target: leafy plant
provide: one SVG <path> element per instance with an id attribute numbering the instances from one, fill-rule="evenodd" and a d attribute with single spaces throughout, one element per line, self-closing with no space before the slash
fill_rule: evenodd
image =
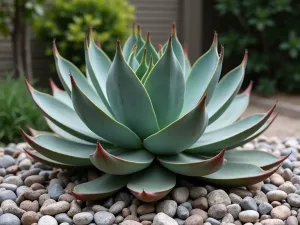
<path id="1" fill-rule="evenodd" d="M 254 0 L 250 1 L 246 0 L 216 0 L 215 7 L 220 15 L 220 31 L 221 35 L 220 42 L 228 46 L 225 57 L 231 58 L 231 65 L 234 65 L 239 60 L 236 53 L 241 48 L 248 48 L 252 56 L 249 60 L 248 67 L 248 75 L 246 79 L 255 81 L 257 91 L 265 95 L 269 95 L 274 93 L 278 90 L 290 93 L 300 93 L 299 68 L 298 64 L 300 55 L 300 28 L 295 26 L 300 10 L 300 2 L 296 0 L 270 0 L 266 1 Z"/>
<path id="2" fill-rule="evenodd" d="M 139 199 L 148 202 L 160 199 L 167 195 L 176 184 L 176 174 L 192 177 L 225 186 L 237 186 L 254 184 L 273 174 L 287 156 L 278 158 L 268 153 L 256 150 L 235 150 L 234 148 L 254 139 L 270 126 L 276 116 L 272 115 L 275 105 L 266 114 L 257 114 L 238 120 L 247 107 L 252 84 L 242 93 L 238 94 L 243 81 L 248 56 L 246 52 L 240 65 L 232 70 L 219 81 L 224 53 L 224 47 L 218 55 L 218 42 L 216 33 L 211 47 L 192 67 L 177 38 L 175 23 L 170 38 L 159 52 L 152 46 L 149 32 L 145 42 L 142 36 L 140 28 L 129 37 L 122 51 L 119 40 L 116 45 L 116 53 L 113 62 L 95 43 L 91 32 L 85 43 L 85 56 L 88 73 L 86 78 L 75 65 L 59 54 L 54 41 L 53 47 L 58 75 L 66 91 L 62 91 L 52 84 L 53 96 L 39 92 L 27 83 L 28 87 L 33 99 L 47 118 L 50 127 L 56 134 L 39 134 L 35 132 L 34 137 L 23 132 L 24 137 L 34 150 L 26 150 L 31 156 L 46 163 L 61 167 L 84 167 L 93 165 L 104 173 L 101 177 L 75 187 L 73 194 L 79 199 L 92 200 L 107 197 L 125 186 Z"/>
<path id="3" fill-rule="evenodd" d="M 26 127 L 27 125 L 35 127 L 43 130 L 47 130 L 47 125 L 41 115 L 32 101 L 30 95 L 25 87 L 23 78 L 13 79 L 11 75 L 8 75 L 0 81 L 0 142 L 6 144 L 12 142 L 17 142 L 22 140 L 22 136 L 20 134 L 20 128 Z"/>
<path id="4" fill-rule="evenodd" d="M 122 41 L 126 40 L 126 37 L 130 34 L 128 28 L 132 24 L 134 8 L 125 0 L 84 0 L 72 0 L 68 1 L 62 0 L 53 0 L 49 6 L 45 8 L 44 16 L 35 20 L 34 27 L 38 38 L 50 44 L 53 39 L 59 40 L 58 45 L 61 52 L 75 63 L 80 69 L 84 70 L 85 68 L 82 59 L 85 56 L 82 48 L 82 42 L 86 36 L 86 31 L 92 26 L 94 29 L 95 40 L 101 43 L 104 51 L 111 57 L 113 56 L 114 48 L 114 44 L 111 40 L 119 39 Z M 46 55 L 52 55 L 51 46 L 46 51 Z"/>

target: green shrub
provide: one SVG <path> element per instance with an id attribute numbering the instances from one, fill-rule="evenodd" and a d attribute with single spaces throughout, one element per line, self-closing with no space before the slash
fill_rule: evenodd
<path id="1" fill-rule="evenodd" d="M 134 7 L 129 4 L 126 0 L 70 0 L 53 0 L 49 6 L 45 7 L 45 11 L 44 16 L 34 21 L 33 27 L 38 38 L 48 43 L 46 53 L 48 55 L 52 55 L 52 40 L 56 38 L 58 48 L 61 54 L 68 59 L 84 70 L 84 60 L 83 41 L 87 34 L 89 27 L 93 27 L 95 40 L 100 42 L 103 50 L 112 58 L 115 50 L 115 40 L 119 39 L 124 42 L 130 33 L 130 29 L 133 19 Z"/>
<path id="2" fill-rule="evenodd" d="M 246 79 L 251 79 L 256 81 L 256 90 L 266 95 L 271 94 L 278 90 L 290 93 L 300 93 L 300 68 L 299 64 L 300 54 L 300 26 L 297 26 L 300 12 L 300 1 L 296 0 L 268 0 L 264 1 L 258 0 L 216 0 L 215 8 L 217 9 L 220 15 L 219 24 L 220 22 L 220 40 L 225 46 L 225 57 L 236 59 L 230 63 L 236 64 L 240 59 L 242 53 L 238 54 L 241 48 L 247 48 L 250 54 Z"/>
<path id="3" fill-rule="evenodd" d="M 48 130 L 48 127 L 42 116 L 36 106 L 33 102 L 24 82 L 23 78 L 14 79 L 13 80 L 10 75 L 0 80 L 0 143 L 4 143 L 24 141 L 24 140 L 20 132 L 20 128 L 25 128 L 29 126 L 39 130 Z"/>

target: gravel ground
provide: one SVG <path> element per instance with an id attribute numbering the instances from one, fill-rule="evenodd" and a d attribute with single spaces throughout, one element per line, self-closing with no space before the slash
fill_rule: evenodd
<path id="1" fill-rule="evenodd" d="M 38 162 L 34 162 L 22 151 L 22 147 L 26 147 L 26 144 L 11 144 L 0 150 L 0 225 L 59 225 L 75 224 L 80 225 L 110 225 L 114 224 L 129 225 L 214 225 L 239 225 L 243 224 L 250 225 L 297 225 L 300 221 L 300 139 L 293 138 L 283 139 L 261 137 L 253 142 L 247 144 L 247 149 L 258 148 L 264 151 L 272 152 L 276 155 L 283 155 L 293 152 L 278 171 L 265 181 L 252 186 L 222 190 L 209 185 L 197 185 L 182 181 L 167 197 L 157 203 L 142 203 L 125 190 L 121 191 L 114 196 L 103 201 L 95 202 L 83 202 L 75 199 L 71 193 L 74 186 L 78 183 L 94 178 L 98 174 L 92 170 L 83 176 L 59 169 L 54 169 Z"/>

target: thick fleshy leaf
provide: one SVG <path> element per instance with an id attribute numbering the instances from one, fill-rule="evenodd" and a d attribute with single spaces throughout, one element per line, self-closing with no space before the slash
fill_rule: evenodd
<path id="1" fill-rule="evenodd" d="M 136 38 L 137 50 L 136 52 L 138 53 L 143 47 L 145 42 L 142 36 L 142 33 L 140 25 L 137 25 L 137 34 Z"/>
<path id="2" fill-rule="evenodd" d="M 109 116 L 94 104 L 79 88 L 71 77 L 73 86 L 72 91 L 72 98 L 74 107 L 78 115 L 91 130 L 97 134 L 101 136 L 110 142 L 126 148 L 139 149 L 142 145 L 140 138 L 132 131 L 127 127 L 115 120 Z"/>
<path id="3" fill-rule="evenodd" d="M 220 186 L 236 187 L 243 186 L 247 186 L 255 184 L 260 182 L 271 176 L 272 174 L 276 172 L 277 168 L 275 168 L 265 171 L 258 167 L 250 164 L 232 163 L 227 162 L 221 169 L 214 173 L 206 176 L 201 177 L 201 178 L 210 183 Z"/>
<path id="4" fill-rule="evenodd" d="M 46 122 L 50 128 L 53 132 L 61 137 L 65 138 L 65 139 L 79 143 L 86 144 L 91 144 L 95 145 L 95 142 L 88 142 L 79 138 L 78 138 L 74 136 L 62 129 L 46 117 L 45 118 Z M 33 135 L 36 136 L 38 135 Z"/>
<path id="5" fill-rule="evenodd" d="M 136 71 L 139 66 L 139 64 L 137 60 L 135 54 L 136 56 L 136 53 L 137 45 L 134 45 L 134 46 L 129 57 L 128 62 L 129 66 L 131 67 L 133 71 Z"/>
<path id="6" fill-rule="evenodd" d="M 205 108 L 205 96 L 198 104 L 194 109 L 184 116 L 169 125 L 158 132 L 152 135 L 144 140 L 144 145 L 146 149 L 153 153 L 157 155 L 174 154 L 178 153 L 190 147 L 203 133 L 207 125 L 208 121 L 208 117 Z"/>
<path id="7" fill-rule="evenodd" d="M 217 38 L 217 34 L 215 34 L 214 39 L 212 45 L 208 51 L 197 60 L 193 66 L 189 75 L 186 79 L 186 89 L 184 99 L 184 104 L 183 109 L 181 115 L 183 115 L 188 112 L 196 106 L 199 100 L 204 96 L 213 77 L 217 77 L 220 76 L 216 73 L 219 62 L 219 58 L 217 48 L 218 41 Z"/>
<path id="8" fill-rule="evenodd" d="M 157 45 L 160 46 L 158 48 L 158 52 L 159 58 L 161 58 L 164 52 L 163 46 L 161 44 Z M 166 42 L 166 44 L 167 44 L 167 43 Z"/>
<path id="9" fill-rule="evenodd" d="M 102 100 L 97 94 L 92 86 L 91 87 L 87 80 L 78 68 L 73 64 L 72 63 L 61 56 L 58 51 L 55 44 L 55 41 L 53 41 L 53 49 L 56 67 L 60 80 L 64 88 L 71 97 L 71 87 L 70 74 L 72 74 L 78 85 L 90 99 L 92 99 L 99 107 L 104 108 L 104 104 Z"/>
<path id="10" fill-rule="evenodd" d="M 242 84 L 244 77 L 245 69 L 247 61 L 248 55 L 247 51 L 246 51 L 242 62 L 239 66 L 232 70 L 221 79 L 214 91 L 210 101 L 207 107 L 208 112 L 209 116 L 209 123 L 211 123 L 218 119 L 229 106 L 231 104 L 239 90 Z"/>
<path id="11" fill-rule="evenodd" d="M 136 44 L 137 40 L 135 26 L 135 24 L 133 24 L 133 28 L 132 33 L 126 41 L 123 48 L 123 55 L 125 59 L 125 60 L 129 60 L 129 56 L 131 55 L 133 46 Z"/>
<path id="12" fill-rule="evenodd" d="M 121 176 L 106 174 L 105 174 L 100 177 L 91 181 L 75 186 L 74 190 L 73 191 L 73 195 L 77 198 L 83 200 L 95 200 L 102 199 L 108 197 L 112 195 L 125 186 L 130 179 L 130 176 L 123 175 Z"/>
<path id="13" fill-rule="evenodd" d="M 189 176 L 202 176 L 210 174 L 215 172 L 221 168 L 224 162 L 224 157 L 225 149 L 215 156 L 211 158 L 201 155 L 194 155 L 196 154 L 190 155 L 191 154 L 182 153 L 174 155 L 163 156 L 159 156 L 158 159 L 163 166 L 175 173 L 178 174 Z"/>
<path id="14" fill-rule="evenodd" d="M 163 167 L 158 163 L 153 163 L 150 167 L 133 175 L 132 179 L 131 179 L 127 185 L 127 187 L 135 197 L 145 202 L 151 202 L 156 201 L 162 198 L 168 194 L 176 184 L 176 175 Z"/>
<path id="15" fill-rule="evenodd" d="M 188 149 L 187 148 L 186 152 L 191 153 L 212 154 L 221 149 L 225 147 L 227 149 L 234 144 L 245 139 L 253 134 L 258 130 L 264 125 L 271 115 L 275 107 L 275 104 L 269 111 L 268 113 L 264 114 L 255 114 L 248 117 L 242 120 L 236 122 L 228 126 L 211 132 L 205 133 L 199 138 L 199 140 Z"/>
<path id="16" fill-rule="evenodd" d="M 205 133 L 225 127 L 233 123 L 239 119 L 245 111 L 249 105 L 250 95 L 252 87 L 252 83 L 251 81 L 247 89 L 241 94 L 236 96 L 232 103 L 230 105 L 218 119 L 208 126 L 206 130 L 205 129 Z"/>
<path id="17" fill-rule="evenodd" d="M 264 169 L 268 169 L 279 166 L 284 160 L 288 158 L 289 155 L 278 157 L 266 152 L 257 150 L 230 150 L 225 153 L 225 156 L 226 160 L 230 163 L 251 164 Z"/>
<path id="18" fill-rule="evenodd" d="M 181 68 L 176 57 L 173 52 L 170 37 L 168 46 L 164 54 L 152 70 L 145 82 L 145 87 L 151 99 L 154 108 L 158 123 L 160 128 L 164 128 L 178 118 L 182 109 L 184 100 L 185 86 L 184 76 Z"/>
<path id="19" fill-rule="evenodd" d="M 149 95 L 140 81 L 125 61 L 121 51 L 120 44 L 118 40 L 116 54 L 114 59 L 108 76 L 107 83 L 107 94 L 109 102 L 112 108 L 117 120 L 125 125 L 135 132 L 140 138 L 145 138 L 159 130 L 156 117 Z"/>
<path id="20" fill-rule="evenodd" d="M 73 106 L 72 101 L 70 97 L 67 92 L 62 90 L 58 88 L 52 79 L 50 79 L 50 84 L 52 91 L 52 93 L 53 97 L 59 100 L 63 103 L 67 105 L 68 106 L 73 109 Z"/>
<path id="21" fill-rule="evenodd" d="M 47 165 L 58 168 L 71 168 L 80 167 L 77 165 L 63 163 L 53 160 L 52 159 L 45 156 L 34 150 L 30 150 L 24 149 L 27 154 L 31 157 L 37 161 L 38 161 Z"/>
<path id="22" fill-rule="evenodd" d="M 144 76 L 148 69 L 147 61 L 147 57 L 146 52 L 147 54 L 147 49 L 144 49 L 144 52 L 142 60 L 138 68 L 135 73 L 140 80 L 141 80 L 143 76 Z"/>
<path id="23" fill-rule="evenodd" d="M 21 130 L 23 136 L 31 147 L 43 155 L 54 160 L 62 163 L 80 166 L 84 166 L 91 165 L 91 163 L 89 159 L 89 155 L 95 151 L 96 145 L 88 145 L 77 143 L 58 137 L 54 135 L 40 135 L 35 137 L 31 137 L 22 130 Z"/>
<path id="24" fill-rule="evenodd" d="M 188 53 L 187 46 L 185 43 L 184 49 L 185 63 L 184 71 L 185 79 L 187 79 L 190 73 L 191 69 L 191 65 L 190 61 L 188 57 Z"/>
<path id="25" fill-rule="evenodd" d="M 151 42 L 150 38 L 150 34 L 148 31 L 147 36 L 147 38 L 144 44 L 141 49 L 137 52 L 137 56 L 136 57 L 139 62 L 141 62 L 143 57 L 144 51 L 145 48 L 147 50 L 146 55 L 147 60 L 146 61 L 148 65 L 150 58 L 151 55 L 153 58 L 153 63 L 156 64 L 159 59 L 159 57 L 154 47 Z"/>
<path id="26" fill-rule="evenodd" d="M 135 151 L 123 149 L 114 148 L 116 149 L 104 149 L 98 142 L 96 152 L 91 155 L 90 158 L 91 162 L 100 170 L 106 173 L 111 174 L 119 175 L 130 174 L 134 173 L 146 168 L 151 164 L 155 157 L 150 153 L 143 149 L 139 150 L 133 150 Z"/>
<path id="27" fill-rule="evenodd" d="M 96 143 L 98 140 L 103 140 L 94 133 L 83 123 L 74 110 L 69 107 L 65 104 L 50 95 L 42 93 L 37 91 L 25 80 L 29 91 L 33 99 L 33 100 L 45 115 L 45 116 L 62 129 L 75 136 L 81 139 L 91 142 Z"/>
<path id="28" fill-rule="evenodd" d="M 149 75 L 151 72 L 154 66 L 153 61 L 152 55 L 150 58 L 148 69 L 144 75 L 141 80 L 141 83 L 144 84 L 149 76 Z"/>
<path id="29" fill-rule="evenodd" d="M 172 39 L 172 43 L 173 51 L 178 61 L 181 66 L 182 70 L 185 71 L 185 58 L 183 49 L 180 42 L 179 41 L 177 37 L 176 25 L 175 22 L 172 25 L 172 31 L 171 35 Z"/>

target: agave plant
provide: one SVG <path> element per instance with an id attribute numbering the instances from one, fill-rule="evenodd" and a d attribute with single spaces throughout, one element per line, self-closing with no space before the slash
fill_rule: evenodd
<path id="1" fill-rule="evenodd" d="M 178 40 L 174 23 L 171 35 L 166 44 L 157 51 L 152 45 L 149 32 L 145 41 L 142 37 L 140 27 L 129 38 L 122 49 L 118 40 L 116 44 L 116 53 L 112 62 L 94 42 L 91 30 L 85 45 L 86 76 L 73 64 L 61 56 L 53 41 L 53 48 L 58 75 L 65 91 L 58 89 L 52 81 L 53 96 L 36 91 L 26 82 L 29 90 L 34 101 L 44 114 L 48 124 L 55 134 L 49 133 L 42 133 L 33 137 L 23 132 L 24 137 L 34 150 L 27 150 L 28 154 L 40 161 L 59 167 L 82 167 L 95 166 L 104 173 L 97 179 L 76 186 L 73 192 L 77 198 L 85 200 L 104 198 L 126 186 L 139 199 L 148 202 L 158 200 L 167 195 L 176 184 L 176 176 L 186 176 L 204 180 L 217 185 L 232 186 L 250 185 L 262 181 L 275 172 L 277 168 L 287 156 L 278 158 L 266 152 L 255 150 L 235 150 L 236 147 L 250 141 L 267 129 L 276 117 L 273 113 L 275 106 L 264 114 L 257 114 L 241 119 L 240 118 L 248 105 L 252 84 L 242 93 L 238 94 L 243 81 L 248 56 L 246 51 L 241 64 L 220 79 L 224 50 L 222 46 L 219 56 L 217 36 L 216 32 L 210 49 L 191 66 L 187 56 Z"/>

